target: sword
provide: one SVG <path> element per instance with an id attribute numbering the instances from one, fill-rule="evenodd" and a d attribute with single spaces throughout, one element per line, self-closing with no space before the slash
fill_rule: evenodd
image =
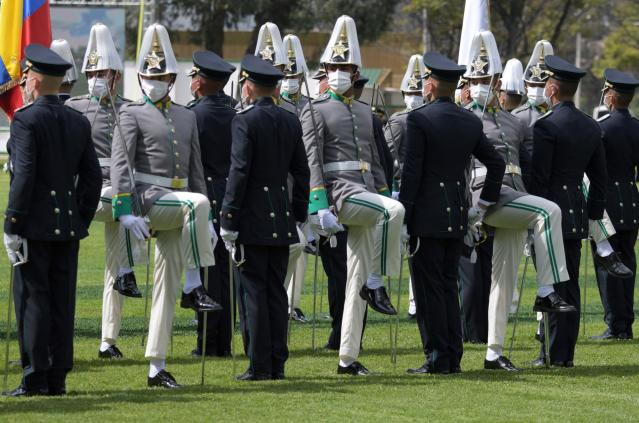
<path id="1" fill-rule="evenodd" d="M 230 325 L 231 347 L 232 369 L 232 376 L 235 376 L 236 369 L 235 352 L 235 340 L 234 336 L 235 326 L 235 302 L 234 283 L 233 266 L 234 260 L 233 256 L 231 252 L 229 252 L 229 294 L 230 304 L 229 308 L 230 316 Z"/>
<path id="2" fill-rule="evenodd" d="M 206 351 L 207 328 L 208 312 L 204 311 L 206 312 L 202 312 L 203 323 L 202 328 L 202 334 L 201 357 L 201 379 L 200 383 L 202 387 L 204 385 L 205 375 Z M 205 293 L 206 291 L 208 295 L 208 266 L 205 266 L 204 269 L 204 284 L 203 282 Z"/>
<path id="3" fill-rule="evenodd" d="M 508 359 L 510 360 L 512 355 L 513 347 L 516 331 L 518 321 L 518 317 L 523 294 L 524 283 L 525 279 L 530 258 L 530 256 L 526 256 L 524 268 L 523 273 L 520 284 L 519 293 L 519 300 L 517 303 L 513 328 L 512 334 L 510 342 L 509 352 Z"/>
<path id="4" fill-rule="evenodd" d="M 151 238 L 147 238 L 147 257 L 146 270 L 145 293 L 144 318 L 143 323 L 143 329 L 141 341 L 141 346 L 144 347 L 145 345 L 144 341 L 146 333 L 148 329 L 147 325 L 148 325 L 147 317 L 148 319 L 148 309 L 149 291 L 150 269 L 150 262 Z"/>
<path id="5" fill-rule="evenodd" d="M 318 244 L 315 255 L 314 267 L 313 286 L 313 313 L 312 336 L 312 351 L 315 352 L 316 326 L 317 319 L 316 308 L 317 279 L 318 270 L 319 252 L 319 239 Z"/>
<path id="6" fill-rule="evenodd" d="M 293 317 L 294 308 L 293 307 L 293 301 L 295 294 L 295 288 L 296 270 L 295 270 L 292 275 L 292 293 L 291 298 L 289 301 L 289 317 L 288 321 L 287 340 L 287 346 L 290 345 L 290 336 Z M 304 252 L 301 253 L 304 254 Z"/>
<path id="7" fill-rule="evenodd" d="M 3 392 L 7 392 L 8 390 L 9 357 L 10 351 L 11 329 L 12 325 L 11 321 L 14 279 L 14 268 L 27 263 L 27 258 L 28 252 L 26 243 L 23 244 L 24 252 L 24 257 L 22 254 L 18 254 L 19 261 L 15 263 L 10 263 L 10 270 L 8 295 L 7 323 L 4 367 L 3 388 Z"/>
<path id="8" fill-rule="evenodd" d="M 583 304 L 581 312 L 581 315 L 583 327 L 583 336 L 587 338 L 586 331 L 586 314 L 587 296 L 588 274 L 588 260 L 590 253 L 590 241 L 588 238 L 586 242 L 585 253 L 585 259 L 584 266 L 585 264 L 584 275 L 584 287 Z"/>

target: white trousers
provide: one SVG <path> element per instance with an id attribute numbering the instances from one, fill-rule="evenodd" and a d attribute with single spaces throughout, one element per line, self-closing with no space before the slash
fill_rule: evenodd
<path id="1" fill-rule="evenodd" d="M 519 198 L 486 215 L 484 222 L 489 225 L 495 227 L 492 264 L 492 280 L 489 298 L 488 319 L 488 347 L 499 352 L 503 345 L 513 293 L 516 284 L 519 266 L 529 228 L 533 229 L 533 241 L 535 250 L 538 286 L 552 285 L 569 279 L 565 258 L 561 220 L 561 210 L 555 203 L 539 197 L 528 195 Z"/>
<path id="2" fill-rule="evenodd" d="M 208 228 L 208 220 L 210 209 L 208 198 L 202 194 L 186 192 L 173 192 L 163 196 L 154 202 L 148 214 L 151 226 L 156 236 L 154 280 L 147 347 L 145 357 L 153 359 L 165 359 L 171 335 L 177 295 L 179 291 L 183 269 L 193 269 L 215 265 L 213 249 Z"/>
<path id="3" fill-rule="evenodd" d="M 400 240 L 405 209 L 400 202 L 387 197 L 372 193 L 360 193 L 345 200 L 338 214 L 339 222 L 348 226 L 347 257 L 347 278 L 345 292 L 345 300 L 341 331 L 340 358 L 345 361 L 357 359 L 359 353 L 366 303 L 358 294 L 370 274 L 375 273 L 388 276 L 398 276 L 401 263 Z"/>
<path id="4" fill-rule="evenodd" d="M 285 279 L 285 289 L 287 290 L 289 311 L 290 314 L 291 309 L 300 308 L 301 293 L 302 293 L 307 263 L 307 258 L 304 249 L 307 244 L 306 236 L 304 234 L 298 227 L 297 231 L 300 242 L 289 246 L 289 258 L 286 276 Z"/>
<path id="5" fill-rule="evenodd" d="M 101 194 L 94 220 L 104 223 L 105 259 L 105 266 L 102 311 L 102 325 L 101 342 L 105 342 L 111 345 L 115 344 L 118 338 L 121 327 L 122 311 L 125 297 L 113 289 L 114 282 L 118 274 L 119 268 L 124 267 L 133 268 L 135 264 L 145 264 L 147 256 L 146 249 L 146 242 L 138 240 L 133 236 L 117 222 L 113 220 L 111 202 L 112 195 L 111 186 L 102 187 Z"/>

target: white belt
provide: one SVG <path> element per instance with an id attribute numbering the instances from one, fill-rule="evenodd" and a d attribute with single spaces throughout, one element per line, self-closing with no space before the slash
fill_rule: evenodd
<path id="1" fill-rule="evenodd" d="M 135 178 L 136 182 L 144 183 L 159 186 L 166 188 L 175 189 L 182 189 L 188 187 L 188 178 L 172 178 L 157 176 L 140 172 L 135 172 Z"/>
<path id="2" fill-rule="evenodd" d="M 350 171 L 357 171 L 366 172 L 370 171 L 371 166 L 368 162 L 361 160 L 357 161 L 344 161 L 327 163 L 323 165 L 324 172 Z"/>
<path id="3" fill-rule="evenodd" d="M 521 169 L 520 166 L 518 166 L 510 163 L 506 165 L 505 169 L 505 173 L 508 174 L 522 175 Z"/>
<path id="4" fill-rule="evenodd" d="M 111 165 L 111 158 L 98 158 L 98 160 L 100 167 L 110 167 Z"/>

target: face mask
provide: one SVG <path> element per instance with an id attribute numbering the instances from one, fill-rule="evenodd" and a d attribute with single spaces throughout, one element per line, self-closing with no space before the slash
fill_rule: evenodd
<path id="1" fill-rule="evenodd" d="M 29 90 L 29 82 L 33 80 L 34 79 L 27 79 L 22 90 L 22 95 L 23 105 L 27 105 L 32 103 L 35 100 L 33 94 L 33 89 Z"/>
<path id="2" fill-rule="evenodd" d="M 95 97 L 102 98 L 108 95 L 108 87 L 106 78 L 102 78 L 92 77 L 87 80 L 88 86 L 88 90 L 89 94 Z"/>
<path id="3" fill-rule="evenodd" d="M 297 94 L 299 91 L 300 86 L 299 85 L 299 80 L 296 78 L 286 78 L 282 81 L 281 90 L 281 91 L 290 94 Z"/>
<path id="4" fill-rule="evenodd" d="M 339 70 L 328 73 L 328 84 L 331 89 L 336 93 L 340 95 L 344 93 L 350 88 L 352 84 L 351 79 L 351 73 L 344 71 Z"/>
<path id="5" fill-rule="evenodd" d="M 169 82 L 157 80 L 149 79 L 142 79 L 140 84 L 143 92 L 152 102 L 156 102 L 164 98 L 168 94 L 169 88 Z"/>
<path id="6" fill-rule="evenodd" d="M 546 100 L 544 93 L 544 87 L 527 87 L 527 94 L 528 100 L 532 103 L 537 106 L 544 104 Z"/>
<path id="7" fill-rule="evenodd" d="M 420 106 L 424 103 L 424 98 L 420 95 L 408 95 L 404 96 L 404 101 L 407 109 L 410 110 L 414 109 Z"/>
<path id="8" fill-rule="evenodd" d="M 471 98 L 480 105 L 483 106 L 490 103 L 494 99 L 494 94 L 491 88 L 488 84 L 478 84 L 476 85 L 471 85 L 470 90 Z"/>
<path id="9" fill-rule="evenodd" d="M 545 100 L 546 104 L 548 107 L 552 107 L 553 105 L 551 98 L 552 96 L 546 93 L 545 88 L 543 93 Z"/>
<path id="10" fill-rule="evenodd" d="M 455 102 L 458 105 L 462 104 L 461 103 L 461 94 L 462 90 L 460 89 L 456 89 L 455 92 L 455 98 L 454 96 Z"/>

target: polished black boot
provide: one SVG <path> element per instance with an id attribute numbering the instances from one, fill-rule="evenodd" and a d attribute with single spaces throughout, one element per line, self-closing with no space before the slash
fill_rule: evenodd
<path id="1" fill-rule="evenodd" d="M 117 277 L 112 288 L 121 294 L 121 295 L 129 297 L 137 298 L 141 298 L 142 295 L 137 286 L 136 281 L 135 274 L 132 272 L 121 275 L 117 276 Z"/>
<path id="2" fill-rule="evenodd" d="M 576 308 L 573 306 L 565 302 L 556 292 L 553 292 L 544 298 L 537 296 L 534 304 L 533 311 L 538 312 L 558 313 L 559 312 L 576 312 Z"/>
<path id="3" fill-rule="evenodd" d="M 384 286 L 382 286 L 376 289 L 371 289 L 364 285 L 360 291 L 359 296 L 366 301 L 367 301 L 368 305 L 376 311 L 383 314 L 390 315 L 396 315 L 397 313 L 390 300 L 387 294 L 386 290 Z"/>
<path id="4" fill-rule="evenodd" d="M 204 290 L 203 286 L 200 285 L 188 294 L 183 292 L 182 295 L 180 305 L 183 308 L 190 308 L 198 312 L 211 312 L 220 311 L 223 309 L 221 305 L 214 301 Z"/>
<path id="5" fill-rule="evenodd" d="M 634 276 L 632 271 L 625 265 L 621 261 L 618 256 L 614 251 L 613 253 L 605 257 L 602 257 L 595 253 L 595 261 L 606 270 L 609 275 L 619 278 L 624 279 L 632 278 Z"/>

